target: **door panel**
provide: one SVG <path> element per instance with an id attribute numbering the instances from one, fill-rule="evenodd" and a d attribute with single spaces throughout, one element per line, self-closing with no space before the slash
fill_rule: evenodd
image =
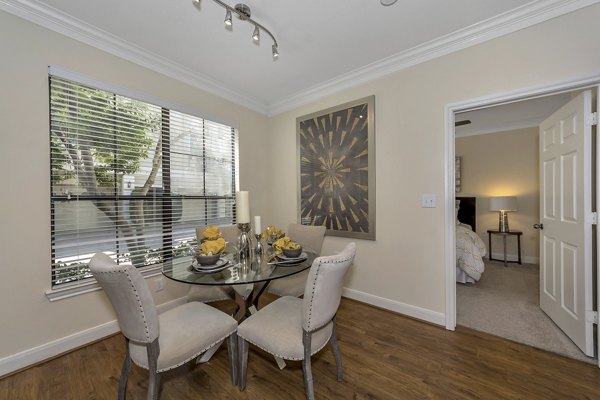
<path id="1" fill-rule="evenodd" d="M 591 91 L 585 91 L 553 114 L 540 125 L 540 169 L 543 175 L 540 181 L 540 217 L 544 227 L 541 231 L 540 250 L 540 307 L 587 355 L 593 356 L 593 324 L 587 321 L 586 312 L 592 310 L 592 267 L 591 224 L 585 216 L 591 215 L 591 127 L 586 124 L 586 115 L 591 114 Z"/>

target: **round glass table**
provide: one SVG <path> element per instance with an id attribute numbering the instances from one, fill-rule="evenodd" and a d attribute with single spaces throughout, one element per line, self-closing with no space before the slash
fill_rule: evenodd
<path id="1" fill-rule="evenodd" d="M 226 253 L 222 259 L 227 262 L 223 269 L 215 272 L 203 272 L 196 270 L 192 264 L 194 258 L 190 255 L 177 257 L 163 263 L 162 271 L 163 275 L 170 279 L 187 284 L 204 285 L 229 286 L 234 289 L 236 303 L 238 307 L 233 318 L 240 321 L 250 315 L 252 306 L 257 307 L 259 298 L 271 280 L 284 278 L 301 272 L 310 268 L 316 256 L 312 251 L 305 251 L 306 259 L 299 262 L 290 262 L 278 259 L 270 249 L 261 256 L 255 255 L 249 259 L 241 262 L 237 261 L 232 252 Z"/>

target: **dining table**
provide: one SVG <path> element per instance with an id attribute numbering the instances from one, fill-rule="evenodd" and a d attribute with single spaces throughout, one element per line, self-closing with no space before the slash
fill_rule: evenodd
<path id="1" fill-rule="evenodd" d="M 276 256 L 272 247 L 268 247 L 262 254 L 253 254 L 249 257 L 240 260 L 238 255 L 233 246 L 228 245 L 219 262 L 226 264 L 212 272 L 205 272 L 198 268 L 194 255 L 182 255 L 163 262 L 162 270 L 163 276 L 178 282 L 195 285 L 216 286 L 227 286 L 232 288 L 235 295 L 234 300 L 237 307 L 233 316 L 239 323 L 249 316 L 258 306 L 259 299 L 271 280 L 285 278 L 309 269 L 317 254 L 307 249 L 303 251 L 305 258 L 301 260 L 289 260 Z"/>

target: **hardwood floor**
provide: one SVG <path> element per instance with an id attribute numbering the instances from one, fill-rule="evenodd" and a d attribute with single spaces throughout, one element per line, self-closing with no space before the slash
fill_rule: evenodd
<path id="1" fill-rule="evenodd" d="M 335 362 L 329 346 L 312 359 L 316 399 L 596 399 L 600 399 L 600 369 L 595 366 L 566 358 L 465 328 L 453 332 L 344 298 L 338 313 L 338 333 L 344 368 L 344 382 L 336 381 Z M 18 400 L 115 399 L 124 352 L 124 340 L 120 334 L 0 380 L 0 399 Z M 271 357 L 251 346 L 246 390 L 242 393 L 230 383 L 226 348 L 222 347 L 213 357 L 209 363 L 197 366 L 192 363 L 163 375 L 160 399 L 304 399 L 304 393 L 301 364 L 294 362 L 281 372 Z M 128 399 L 146 399 L 147 372 L 134 366 L 128 384 Z M 229 305 L 220 303 L 218 307 L 227 310 Z"/>

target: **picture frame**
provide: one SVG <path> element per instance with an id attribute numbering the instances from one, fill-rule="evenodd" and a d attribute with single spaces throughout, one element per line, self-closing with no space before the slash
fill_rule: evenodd
<path id="1" fill-rule="evenodd" d="M 376 239 L 375 199 L 376 187 L 375 176 L 375 96 L 373 95 L 296 118 L 297 142 L 297 155 L 298 221 L 304 225 L 322 225 L 326 227 L 326 235 L 371 240 Z"/>

